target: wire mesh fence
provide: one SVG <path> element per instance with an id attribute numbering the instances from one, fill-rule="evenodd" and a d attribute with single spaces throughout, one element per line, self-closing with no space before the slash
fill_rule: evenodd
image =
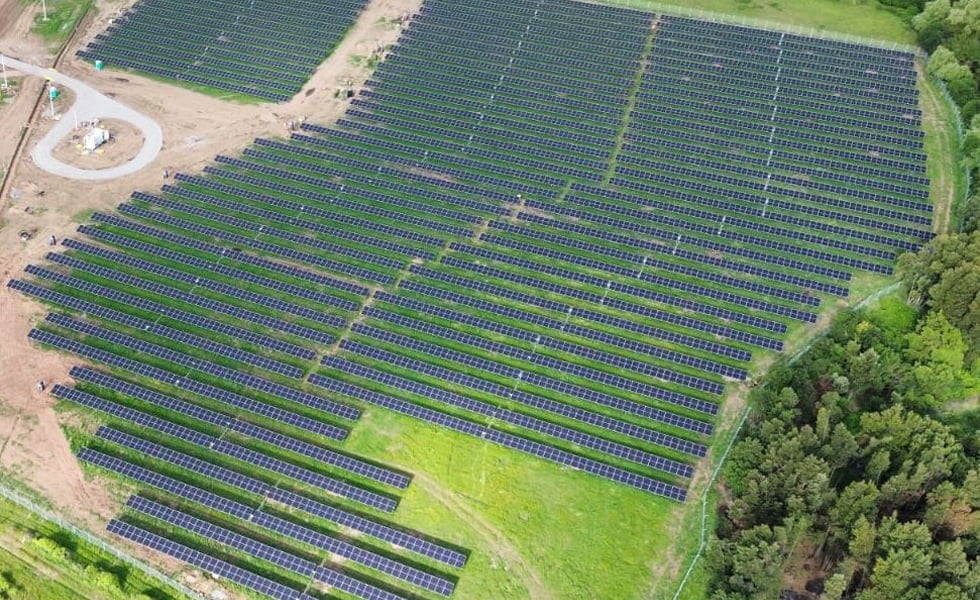
<path id="1" fill-rule="evenodd" d="M 127 565 L 136 569 L 151 578 L 191 599 L 197 600 L 205 597 L 180 583 L 151 566 L 109 544 L 108 542 L 69 522 L 16 491 L 0 484 L 0 496 L 20 506 L 41 518 L 54 524 L 87 543 L 99 548 Z"/>

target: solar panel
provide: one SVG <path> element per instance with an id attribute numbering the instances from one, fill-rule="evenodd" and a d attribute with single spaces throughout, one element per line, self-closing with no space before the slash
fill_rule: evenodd
<path id="1" fill-rule="evenodd" d="M 226 414 L 215 412 L 104 374 L 89 368 L 81 367 L 73 367 L 69 373 L 75 380 L 94 384 L 106 389 L 121 393 L 229 430 L 237 432 L 252 438 L 314 459 L 324 463 L 367 478 L 403 489 L 407 487 L 411 478 L 404 474 L 384 468 L 362 460 L 273 431 Z"/>
<path id="2" fill-rule="evenodd" d="M 221 366 L 209 361 L 200 359 L 136 339 L 127 335 L 114 332 L 51 312 L 46 319 L 50 323 L 94 337 L 183 366 L 225 379 L 253 389 L 261 393 L 267 394 L 317 409 L 350 420 L 356 420 L 361 414 L 357 409 L 265 379 Z"/>
<path id="3" fill-rule="evenodd" d="M 283 422 L 316 434 L 335 439 L 343 439 L 347 433 L 345 429 L 300 415 L 218 388 L 204 384 L 110 353 L 46 331 L 32 329 L 29 333 L 29 338 L 101 363 L 118 367 L 144 377 L 163 382 L 176 388 L 192 392 L 221 403 L 237 407 L 267 418 Z"/>
<path id="4" fill-rule="evenodd" d="M 234 582 L 256 592 L 277 600 L 313 600 L 313 598 L 286 586 L 183 545 L 177 543 L 125 522 L 114 519 L 108 523 L 107 531 L 187 563 Z"/>
<path id="5" fill-rule="evenodd" d="M 315 385 L 416 418 L 525 452 L 555 462 L 581 470 L 658 495 L 681 501 L 686 498 L 686 490 L 660 481 L 543 444 L 537 443 L 515 435 L 503 433 L 451 415 L 423 407 L 350 384 L 313 373 L 308 380 Z"/>
<path id="6" fill-rule="evenodd" d="M 200 504 L 241 520 L 259 522 L 256 518 L 261 516 L 261 525 L 271 530 L 285 533 L 287 529 L 286 521 L 263 512 L 261 506 L 257 508 L 247 506 L 120 459 L 89 448 L 82 448 L 78 454 L 79 459 L 114 472 L 167 493 Z M 279 488 L 275 488 L 270 491 L 268 498 L 392 544 L 434 559 L 454 567 L 462 567 L 467 557 L 463 553 L 440 546 L 421 537 L 418 533 L 405 531 L 364 518 L 340 508 L 327 505 Z M 289 531 L 297 525 L 290 523 Z"/>
<path id="7" fill-rule="evenodd" d="M 127 503 L 127 507 L 182 529 L 239 550 L 293 572 L 322 581 L 340 590 L 368 600 L 394 600 L 402 597 L 332 569 L 321 568 L 318 564 L 249 537 L 139 496 L 132 496 Z M 302 540 L 309 543 L 315 540 L 328 539 L 327 536 L 313 536 Z M 438 592 L 445 596 L 444 588 L 439 588 Z M 444 582 L 451 592 L 452 586 L 448 582 Z M 308 529 L 296 527 L 312 534 Z"/>

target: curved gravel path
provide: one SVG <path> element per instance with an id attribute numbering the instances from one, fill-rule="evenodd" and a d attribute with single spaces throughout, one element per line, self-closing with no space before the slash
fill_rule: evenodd
<path id="1" fill-rule="evenodd" d="M 105 180 L 132 174 L 150 164 L 158 155 L 162 147 L 163 133 L 159 125 L 152 119 L 106 96 L 85 83 L 49 68 L 39 67 L 5 56 L 4 60 L 7 68 L 48 79 L 73 91 L 76 98 L 73 108 L 79 121 L 110 118 L 128 122 L 140 129 L 143 135 L 144 143 L 138 154 L 131 160 L 121 165 L 103 169 L 83 169 L 66 164 L 53 157 L 52 152 L 74 127 L 74 119 L 63 117 L 35 146 L 31 154 L 36 165 L 47 172 L 67 178 L 85 180 Z"/>

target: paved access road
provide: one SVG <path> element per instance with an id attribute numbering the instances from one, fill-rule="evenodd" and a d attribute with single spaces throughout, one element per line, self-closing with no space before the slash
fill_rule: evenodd
<path id="1" fill-rule="evenodd" d="M 64 114 L 59 122 L 37 143 L 32 152 L 32 158 L 39 167 L 47 172 L 67 178 L 85 180 L 106 180 L 131 174 L 149 165 L 158 155 L 162 147 L 163 133 L 159 125 L 152 119 L 106 96 L 85 83 L 49 68 L 39 67 L 5 56 L 4 61 L 8 69 L 49 79 L 56 84 L 70 89 L 74 92 L 76 100 L 72 108 L 79 121 L 110 118 L 129 122 L 141 130 L 144 140 L 143 147 L 133 159 L 121 165 L 103 169 L 82 169 L 64 163 L 53 157 L 52 152 L 74 127 L 74 118 Z"/>

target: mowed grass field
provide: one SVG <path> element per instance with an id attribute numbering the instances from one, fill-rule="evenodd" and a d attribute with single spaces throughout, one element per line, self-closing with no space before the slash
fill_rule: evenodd
<path id="1" fill-rule="evenodd" d="M 605 0 L 605 3 L 641 9 L 657 10 L 662 7 L 677 6 L 687 10 L 701 10 L 747 18 L 765 20 L 822 32 L 860 36 L 878 40 L 907 44 L 915 44 L 915 36 L 900 17 L 874 0 L 667 0 L 660 3 L 648 0 Z"/>

